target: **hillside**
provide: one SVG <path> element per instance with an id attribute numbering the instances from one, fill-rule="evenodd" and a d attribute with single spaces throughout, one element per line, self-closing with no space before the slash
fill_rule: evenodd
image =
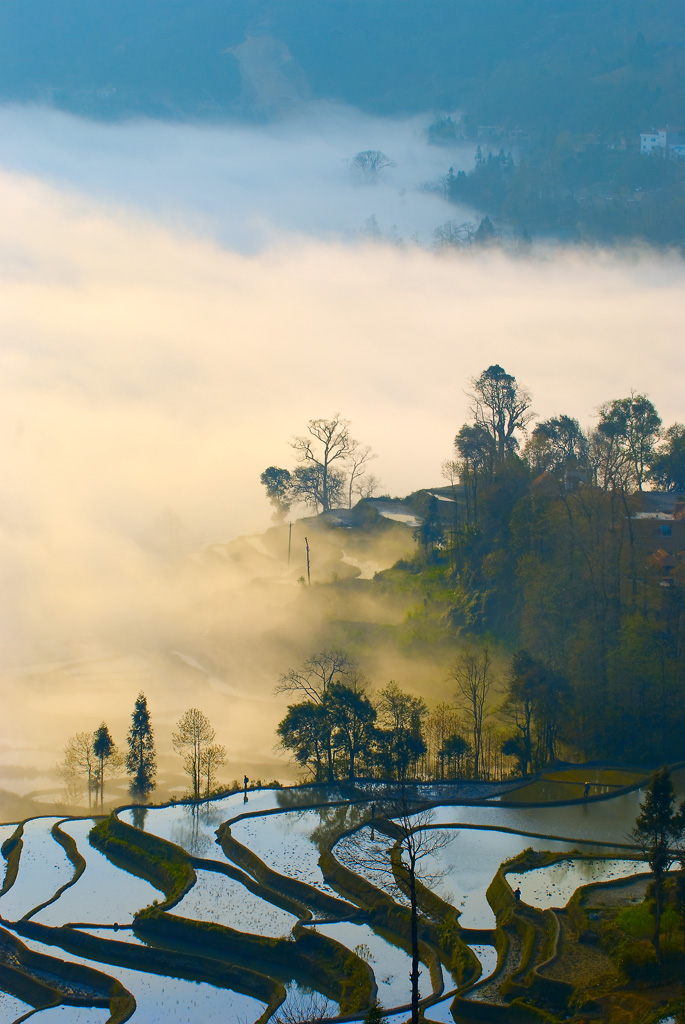
<path id="1" fill-rule="evenodd" d="M 80 0 L 5 0 L 0 10 L 0 100 L 40 102 L 102 118 L 136 115 L 182 117 L 262 116 L 306 98 L 339 101 L 382 114 L 430 110 L 465 110 L 475 122 L 556 134 L 560 131 L 634 132 L 658 122 L 677 123 L 685 117 L 685 28 L 678 0 L 616 2 L 609 0 L 466 0 L 446 5 L 444 1 L 338 0 L 232 0 L 116 0 L 106 5 Z"/>

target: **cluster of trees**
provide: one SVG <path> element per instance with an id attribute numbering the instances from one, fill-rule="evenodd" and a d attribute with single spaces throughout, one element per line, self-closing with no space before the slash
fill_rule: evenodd
<path id="1" fill-rule="evenodd" d="M 295 437 L 291 443 L 298 464 L 292 472 L 287 469 L 271 466 L 262 473 L 260 479 L 275 510 L 275 519 L 283 520 L 294 503 L 300 501 L 317 511 L 325 512 L 338 507 L 351 507 L 355 498 L 370 497 L 378 486 L 379 480 L 368 471 L 370 462 L 376 457 L 369 446 L 362 445 L 351 436 L 349 422 L 336 413 L 331 419 L 313 419 L 308 422 L 306 434 Z"/>
<path id="2" fill-rule="evenodd" d="M 526 429 L 533 418 L 531 394 L 499 365 L 492 365 L 471 381 L 472 423 L 463 424 L 455 439 L 456 459 L 445 467 L 453 479 L 459 478 L 465 483 L 472 505 L 473 519 L 478 520 L 478 482 L 489 484 L 506 463 L 521 453 L 520 464 L 535 474 L 550 473 L 568 487 L 574 481 L 591 485 L 604 491 L 620 491 L 628 494 L 642 490 L 648 480 L 660 489 L 670 491 L 685 490 L 685 426 L 676 422 L 664 431 L 660 416 L 648 396 L 632 393 L 627 397 L 606 402 L 599 408 L 599 418 L 594 430 L 585 433 L 576 418 L 563 414 L 537 423 L 529 436 Z"/>
<path id="3" fill-rule="evenodd" d="M 488 699 L 496 679 L 491 654 L 486 648 L 464 650 L 449 671 L 455 685 L 454 704 L 442 702 L 430 712 L 424 700 L 403 691 L 394 680 L 374 693 L 352 659 L 343 650 L 321 651 L 281 676 L 275 692 L 298 695 L 301 699 L 291 704 L 277 730 L 281 744 L 307 776 L 319 782 L 345 778 L 374 777 L 403 781 L 415 777 L 446 779 L 468 776 L 478 777 L 501 776 L 511 758 L 503 758 L 487 726 L 492 714 Z M 537 707 L 531 715 L 530 735 L 537 736 Z"/>
<path id="4" fill-rule="evenodd" d="M 135 801 L 145 801 L 156 786 L 157 763 L 154 736 L 146 696 L 141 692 L 136 699 L 126 740 L 126 752 L 119 751 L 104 721 L 93 733 L 80 732 L 71 737 L 66 744 L 63 761 L 58 765 L 58 772 L 65 781 L 71 795 L 85 781 L 90 805 L 93 800 L 104 803 L 105 777 L 125 771 L 129 778 L 129 792 Z M 214 743 L 215 732 L 204 713 L 192 707 L 180 719 L 172 739 L 174 749 L 182 756 L 184 770 L 191 782 L 191 792 L 194 799 L 209 796 L 216 785 L 218 768 L 226 762 L 226 748 Z"/>
<path id="5" fill-rule="evenodd" d="M 666 428 L 648 396 L 635 393 L 603 403 L 591 430 L 566 413 L 535 422 L 530 391 L 500 365 L 491 365 L 470 382 L 471 418 L 456 433 L 453 458 L 444 464 L 446 502 L 424 494 L 415 536 L 420 545 L 415 559 L 395 568 L 413 575 L 412 590 L 427 590 L 420 614 L 430 616 L 433 603 L 440 611 L 442 632 L 495 642 L 512 657 L 508 672 L 492 690 L 493 671 L 487 648 L 466 653 L 452 672 L 456 686 L 455 703 L 431 709 L 393 684 L 373 696 L 347 658 L 315 665 L 316 659 L 281 679 L 280 690 L 301 694 L 279 727 L 281 741 L 313 778 L 328 779 L 358 774 L 400 778 L 410 775 L 440 778 L 462 775 L 494 778 L 515 767 L 523 773 L 543 767 L 561 755 L 646 761 L 681 756 L 685 720 L 685 591 L 682 561 L 669 555 L 671 574 L 666 580 L 646 521 L 640 519 L 643 491 L 649 486 L 674 495 L 685 494 L 685 425 L 676 422 Z M 335 451 L 328 443 L 314 453 L 311 434 L 293 443 L 322 480 L 336 478 Z M 316 430 L 324 422 L 331 438 L 342 422 L 338 419 L 310 422 Z M 330 490 L 317 507 L 332 507 Z"/>
<path id="6" fill-rule="evenodd" d="M 644 237 L 657 244 L 682 244 L 680 226 L 685 208 L 685 160 L 667 160 L 659 155 L 644 157 L 634 149 L 610 148 L 605 141 L 587 144 L 587 137 L 561 133 L 551 142 L 539 143 L 515 162 L 504 150 L 484 156 L 478 146 L 474 168 L 470 172 L 450 170 L 440 185 L 449 201 L 461 205 L 467 203 L 510 225 L 526 238 L 531 232 L 552 233 L 566 238 L 615 241 Z M 464 245 L 463 235 L 450 235 L 443 231 L 443 244 Z"/>
<path id="7" fill-rule="evenodd" d="M 685 494 L 685 426 L 675 423 L 664 430 L 657 411 L 646 395 L 634 394 L 604 403 L 594 429 L 585 432 L 576 419 L 566 413 L 532 425 L 531 393 L 500 366 L 492 365 L 471 381 L 472 421 L 463 425 L 456 435 L 454 457 L 443 466 L 451 485 L 452 502 L 428 501 L 417 537 L 421 543 L 421 559 L 441 578 L 444 598 L 451 603 L 451 625 L 468 633 L 493 635 L 510 647 L 524 649 L 514 663 L 516 701 L 501 711 L 516 727 L 506 751 L 518 757 L 522 766 L 543 764 L 561 740 L 587 756 L 649 758 L 680 755 L 685 716 L 685 598 L 681 564 L 675 564 L 667 582 L 645 539 L 645 525 L 636 517 L 641 508 L 641 492 L 648 482 L 662 491 Z M 540 713 L 534 736 L 528 728 L 529 703 L 533 696 Z M 556 718 L 543 725 L 543 719 L 553 711 Z"/>

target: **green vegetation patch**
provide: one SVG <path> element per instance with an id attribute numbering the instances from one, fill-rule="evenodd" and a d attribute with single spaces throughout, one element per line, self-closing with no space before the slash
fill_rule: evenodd
<path id="1" fill-rule="evenodd" d="M 94 827 L 89 834 L 89 842 L 116 865 L 148 881 L 156 888 L 163 892 L 166 898 L 164 907 L 169 908 L 179 901 L 196 881 L 196 875 L 187 853 L 180 847 L 158 837 L 130 826 L 119 820 L 113 812 L 109 817 Z"/>
<path id="2" fill-rule="evenodd" d="M 110 1008 L 110 1024 L 122 1024 L 132 1016 L 136 1005 L 132 996 L 118 981 L 90 967 L 66 961 L 30 950 L 15 936 L 0 928 L 0 984 L 18 997 L 36 1007 L 62 1004 L 80 1006 L 100 1006 Z M 72 930 L 64 929 L 53 929 L 30 922 L 22 922 L 16 929 L 52 944 L 52 933 Z"/>
<path id="3" fill-rule="evenodd" d="M 190 920 L 162 912 L 159 907 L 150 907 L 135 916 L 135 933 L 145 940 L 183 951 L 200 951 L 202 955 L 230 963 L 234 969 L 251 970 L 277 977 L 281 981 L 297 980 L 311 985 L 339 1003 L 342 1013 L 353 1013 L 367 1008 L 375 996 L 375 984 L 371 968 L 359 957 L 337 941 L 301 926 L 295 930 L 295 938 L 274 938 L 243 933 L 219 924 Z"/>
<path id="4" fill-rule="evenodd" d="M 23 823 L 20 823 L 10 837 L 3 842 L 0 852 L 7 863 L 3 885 L 0 894 L 1 895 L 8 891 L 15 882 L 18 872 L 23 842 L 22 838 L 23 834 Z"/>

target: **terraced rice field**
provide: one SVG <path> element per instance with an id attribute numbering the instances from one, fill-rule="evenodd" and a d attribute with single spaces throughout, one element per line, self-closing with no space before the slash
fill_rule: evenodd
<path id="1" fill-rule="evenodd" d="M 267 954 L 247 970 L 244 982 L 204 978 L 206 957 L 222 957 L 215 942 L 244 940 L 293 944 L 279 949 L 307 950 L 308 939 L 339 944 L 358 968 L 372 977 L 391 1024 L 408 1020 L 410 960 L 406 937 L 378 926 L 368 905 L 348 902 L 356 897 L 318 862 L 327 849 L 345 865 L 345 854 L 336 842 L 341 832 L 359 827 L 358 836 L 369 835 L 370 802 L 381 800 L 378 786 L 348 803 L 338 788 L 304 787 L 237 794 L 203 804 L 121 809 L 118 819 L 135 830 L 125 835 L 157 837 L 163 841 L 137 869 L 135 855 L 101 852 L 88 842 L 93 819 L 66 819 L 58 827 L 73 840 L 80 856 L 69 857 L 50 831 L 60 818 L 38 818 L 24 823 L 17 877 L 0 899 L 1 962 L 19 965 L 31 978 L 46 981 L 36 954 L 61 958 L 64 977 L 53 978 L 55 1006 L 26 1002 L 10 992 L 0 992 L 0 1024 L 14 1023 L 37 1006 L 31 1020 L 72 1024 L 105 1024 L 114 1005 L 68 1005 L 71 980 L 68 966 L 83 965 L 119 982 L 133 998 L 110 1019 L 145 1024 L 174 1021 L 204 1024 L 276 1020 L 280 1000 L 296 1007 L 318 984 L 305 968 Z M 619 787 L 639 781 L 628 773 L 593 774 L 592 785 L 616 796 L 602 801 L 584 800 L 558 805 L 558 792 L 576 795 L 580 774 L 557 772 L 516 794 L 479 786 L 441 803 L 439 786 L 421 789 L 435 801 L 430 828 L 450 836 L 452 841 L 421 864 L 437 894 L 459 912 L 460 934 L 479 960 L 484 994 L 498 962 L 493 943 L 486 941 L 496 922 L 485 892 L 501 864 L 530 848 L 569 856 L 527 871 L 512 868 L 507 877 L 510 889 L 520 887 L 523 903 L 538 909 L 564 906 L 579 886 L 643 872 L 642 862 L 625 857 L 626 838 L 643 794 Z M 422 966 L 421 997 L 440 996 L 425 1012 L 426 1020 L 450 1024 L 456 979 L 451 976 L 444 965 Z M 163 902 L 165 885 L 171 894 L 169 913 L 198 938 L 166 946 L 164 937 L 151 940 L 143 926 L 146 920 L 167 920 L 153 905 Z M 186 867 L 182 892 L 178 868 L 161 881 L 153 878 L 169 842 Z M 237 848 L 217 842 L 217 828 L 228 821 L 232 840 L 250 853 L 239 865 L 230 861 Z M 402 908 L 407 902 L 391 877 L 381 888 Z M 350 861 L 346 865 L 378 887 L 378 875 Z M 328 1015 L 346 1011 L 326 991 Z M 16 825 L 1 825 L 0 843 L 15 834 Z M 23 953 L 13 953 L 12 934 L 23 944 Z M 549 792 L 555 796 L 554 805 L 541 800 Z M 685 777 L 681 771 L 674 779 L 682 789 Z"/>

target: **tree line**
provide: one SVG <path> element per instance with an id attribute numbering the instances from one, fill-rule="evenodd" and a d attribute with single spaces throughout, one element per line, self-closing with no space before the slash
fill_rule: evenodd
<path id="1" fill-rule="evenodd" d="M 129 793 L 135 801 L 144 802 L 156 787 L 157 760 L 153 728 L 145 694 L 140 693 L 135 702 L 127 735 L 125 752 L 118 749 L 104 721 L 93 733 L 82 731 L 69 738 L 65 747 L 63 760 L 58 766 L 58 772 L 67 784 L 69 792 L 75 791 L 85 781 L 90 805 L 92 801 L 104 803 L 105 778 L 124 771 L 129 779 Z M 173 749 L 182 757 L 184 772 L 190 780 L 190 794 L 194 800 L 209 797 L 216 787 L 218 770 L 226 761 L 226 748 L 214 742 L 215 732 L 207 716 L 197 708 L 190 708 L 182 715 L 172 736 Z"/>
<path id="2" fill-rule="evenodd" d="M 685 583 L 683 559 L 662 549 L 673 524 L 642 519 L 642 493 L 648 483 L 671 496 L 671 507 L 685 491 L 685 425 L 676 422 L 666 428 L 649 397 L 634 393 L 602 404 L 594 428 L 585 431 L 573 416 L 564 413 L 532 425 L 532 397 L 526 388 L 500 366 L 492 365 L 471 381 L 472 419 L 456 432 L 453 457 L 443 465 L 451 501 L 424 500 L 423 520 L 416 533 L 420 552 L 405 571 L 420 575 L 430 570 L 433 595 L 446 604 L 452 634 L 491 636 L 514 652 L 509 700 L 501 715 L 515 727 L 506 750 L 519 758 L 522 767 L 547 763 L 560 745 L 589 757 L 646 759 L 681 756 L 685 709 Z"/>
<path id="3" fill-rule="evenodd" d="M 524 239 L 535 233 L 553 234 L 569 239 L 614 242 L 643 238 L 660 245 L 682 245 L 681 223 L 685 207 L 685 161 L 658 155 L 645 156 L 636 151 L 637 137 L 629 150 L 600 141 L 588 142 L 588 137 L 561 132 L 550 142 L 540 143 L 522 152 L 516 161 L 502 149 L 484 154 L 478 146 L 474 167 L 469 172 L 450 169 L 439 185 L 440 190 L 453 204 L 473 206 L 512 228 Z M 472 233 L 456 230 L 449 223 L 436 230 L 435 239 L 439 246 L 450 245 L 460 248 L 473 243 Z"/>
<path id="4" fill-rule="evenodd" d="M 464 649 L 449 670 L 454 686 L 454 703 L 442 702 L 430 711 L 424 699 L 407 693 L 393 680 L 375 692 L 346 651 L 324 650 L 311 655 L 301 666 L 287 671 L 281 676 L 275 692 L 298 696 L 276 729 L 282 748 L 289 752 L 304 776 L 320 783 L 366 776 L 401 781 L 411 778 L 451 779 L 461 777 L 502 777 L 512 761 L 502 751 L 489 726 L 492 710 L 487 703 L 497 677 L 488 647 Z"/>
<path id="5" fill-rule="evenodd" d="M 465 686 L 454 677 L 455 701 L 432 708 L 391 684 L 373 695 L 345 653 L 326 662 L 319 656 L 281 678 L 279 691 L 299 694 L 279 728 L 280 741 L 311 777 L 322 780 L 357 774 L 446 778 L 461 775 L 493 778 L 514 770 L 524 773 L 544 767 L 560 756 L 648 761 L 681 757 L 685 714 L 685 568 L 681 556 L 660 549 L 652 521 L 642 519 L 642 492 L 651 484 L 674 503 L 685 491 L 685 426 L 677 422 L 666 427 L 649 397 L 638 392 L 603 403 L 594 426 L 585 430 L 569 412 L 535 422 L 530 391 L 499 365 L 492 365 L 470 381 L 471 419 L 456 431 L 453 456 L 442 467 L 448 483 L 440 496 L 421 494 L 414 501 L 419 516 L 416 557 L 379 576 L 371 586 L 396 586 L 426 595 L 410 619 L 412 628 L 434 616 L 436 632 L 449 642 L 463 641 L 465 653 L 458 668 Z M 508 667 L 494 671 L 492 654 L 494 650 Z"/>

